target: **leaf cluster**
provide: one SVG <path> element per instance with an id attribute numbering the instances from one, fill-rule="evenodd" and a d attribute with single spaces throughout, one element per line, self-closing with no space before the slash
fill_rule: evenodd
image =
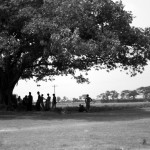
<path id="1" fill-rule="evenodd" d="M 97 69 L 106 69 L 109 71 L 118 67 L 120 67 L 125 70 L 127 69 L 131 70 L 131 74 L 134 75 L 138 72 L 142 72 L 143 66 L 146 65 L 147 61 L 150 57 L 149 48 L 149 29 L 142 29 L 131 27 L 133 16 L 131 12 L 125 11 L 122 2 L 114 2 L 111 0 L 54 0 L 4 0 L 0 2 L 0 68 L 5 72 L 15 74 L 17 71 L 22 79 L 35 77 L 39 80 L 41 80 L 48 76 L 50 78 L 56 75 L 71 74 L 79 82 L 88 81 L 82 75 L 76 76 L 76 70 L 87 71 L 94 67 Z"/>

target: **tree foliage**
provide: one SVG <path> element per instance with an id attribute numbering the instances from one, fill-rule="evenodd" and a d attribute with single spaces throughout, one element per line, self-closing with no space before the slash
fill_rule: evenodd
<path id="1" fill-rule="evenodd" d="M 121 99 L 135 99 L 137 95 L 138 95 L 140 94 L 136 91 L 138 90 L 123 90 L 120 95 L 121 97 Z"/>
<path id="2" fill-rule="evenodd" d="M 113 90 L 111 91 L 107 91 L 104 93 L 102 93 L 100 94 L 96 97 L 101 99 L 104 100 L 109 100 L 109 99 L 113 100 L 118 99 L 119 93 L 117 91 Z"/>
<path id="3" fill-rule="evenodd" d="M 46 0 L 4 0 L 0 2 L 0 78 L 0 96 L 5 95 L 10 95 L 15 85 L 19 79 L 27 79 L 35 77 L 39 80 L 45 79 L 45 77 L 52 77 L 57 75 L 70 74 L 79 82 L 84 82 L 88 80 L 81 75 L 77 76 L 75 75 L 76 70 L 87 71 L 94 67 L 97 69 L 107 69 L 109 71 L 117 67 L 121 67 L 125 70 L 131 68 L 133 76 L 138 72 L 142 72 L 144 66 L 149 58 L 149 33 L 149 29 L 144 30 L 139 28 L 132 27 L 131 25 L 133 17 L 131 12 L 125 11 L 122 2 L 114 2 L 111 0 Z"/>
<path id="4" fill-rule="evenodd" d="M 133 91 L 129 91 L 129 98 L 134 99 L 135 99 L 137 95 L 139 95 L 137 91 L 138 90 L 131 90 Z"/>
<path id="5" fill-rule="evenodd" d="M 117 91 L 113 90 L 111 91 L 110 92 L 111 98 L 112 100 L 117 99 L 118 99 L 119 93 Z"/>
<path id="6" fill-rule="evenodd" d="M 150 98 L 150 86 L 146 86 L 148 87 L 141 87 L 137 89 L 137 93 L 141 94 L 142 95 L 144 99 L 146 99 Z"/>
<path id="7" fill-rule="evenodd" d="M 119 93 L 118 92 L 114 90 L 110 91 L 107 91 L 98 95 L 97 96 L 98 99 L 107 100 L 111 99 L 112 100 L 116 100 L 114 99 L 118 100 L 120 96 L 121 101 L 122 100 L 128 100 L 130 99 L 135 100 L 137 96 L 143 96 L 143 99 L 147 100 L 150 99 L 150 86 L 145 86 L 147 87 L 140 87 L 134 90 L 124 90 Z"/>

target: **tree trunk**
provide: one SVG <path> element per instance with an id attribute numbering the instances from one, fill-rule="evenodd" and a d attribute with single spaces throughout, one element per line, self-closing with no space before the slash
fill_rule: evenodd
<path id="1" fill-rule="evenodd" d="M 7 87 L 4 89 L 0 89 L 0 104 L 5 104 L 3 105 L 11 106 L 13 103 L 12 99 L 12 95 L 14 87 L 15 86 L 11 87 Z"/>
<path id="2" fill-rule="evenodd" d="M 4 104 L 8 106 L 11 106 L 13 103 L 12 99 L 12 95 L 14 88 L 20 77 L 20 75 L 16 73 L 17 74 L 12 74 L 12 73 L 10 74 L 3 72 L 0 70 L 0 104 Z"/>
<path id="3" fill-rule="evenodd" d="M 0 88 L 0 104 L 4 104 L 5 103 L 4 99 L 5 99 L 4 93 Z"/>
<path id="4" fill-rule="evenodd" d="M 8 90 L 5 90 L 5 91 L 1 89 L 0 90 L 0 104 L 9 105 L 9 101 L 12 101 L 10 100 L 11 94 L 7 94 L 9 93 Z"/>

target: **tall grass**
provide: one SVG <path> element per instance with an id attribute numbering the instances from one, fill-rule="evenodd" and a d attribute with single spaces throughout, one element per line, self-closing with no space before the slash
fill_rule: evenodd
<path id="1" fill-rule="evenodd" d="M 130 109 L 139 108 L 150 107 L 150 102 L 136 102 L 134 103 L 104 103 L 106 104 L 102 103 L 92 103 L 91 106 L 90 111 L 93 112 L 109 111 L 115 110 L 119 110 Z M 83 103 L 68 103 L 64 104 L 63 102 L 63 104 L 59 103 L 58 105 L 58 109 L 60 109 L 71 112 L 77 112 L 79 108 L 79 104 L 83 104 L 85 107 L 85 104 Z"/>

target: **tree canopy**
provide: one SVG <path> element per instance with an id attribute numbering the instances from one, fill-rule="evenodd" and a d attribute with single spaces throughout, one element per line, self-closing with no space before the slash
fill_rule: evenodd
<path id="1" fill-rule="evenodd" d="M 150 99 L 150 86 L 145 86 L 147 87 L 140 87 L 136 89 L 132 90 L 124 90 L 119 93 L 117 91 L 113 90 L 109 91 L 105 91 L 105 92 L 98 95 L 97 96 L 98 99 L 107 100 L 109 100 L 111 98 L 112 101 L 116 99 L 118 99 L 118 97 L 121 97 L 119 98 L 123 100 L 127 99 L 125 100 L 131 100 L 129 99 L 135 100 L 137 96 L 141 96 L 139 98 L 142 96 L 143 99 L 146 100 Z"/>
<path id="2" fill-rule="evenodd" d="M 148 87 L 141 87 L 137 89 L 137 91 L 138 93 L 143 95 L 143 98 L 147 99 L 150 98 L 150 86 L 146 86 Z"/>
<path id="3" fill-rule="evenodd" d="M 143 66 L 147 64 L 147 60 L 150 59 L 149 44 L 149 29 L 143 29 L 130 26 L 133 18 L 132 13 L 124 10 L 124 6 L 121 1 L 117 2 L 113 2 L 112 0 L 39 0 L 4 0 L 0 2 L 0 78 L 0 98 L 2 102 L 3 95 L 10 95 L 7 93 L 12 93 L 14 87 L 19 79 L 27 79 L 35 77 L 39 80 L 45 79 L 45 77 L 52 77 L 57 75 L 70 74 L 79 82 L 83 82 L 87 80 L 81 76 L 76 76 L 76 70 L 87 71 L 91 69 L 91 67 L 95 67 L 95 69 L 107 69 L 108 71 L 118 67 L 126 70 L 131 68 L 131 75 L 135 75 L 138 72 L 143 72 Z"/>

